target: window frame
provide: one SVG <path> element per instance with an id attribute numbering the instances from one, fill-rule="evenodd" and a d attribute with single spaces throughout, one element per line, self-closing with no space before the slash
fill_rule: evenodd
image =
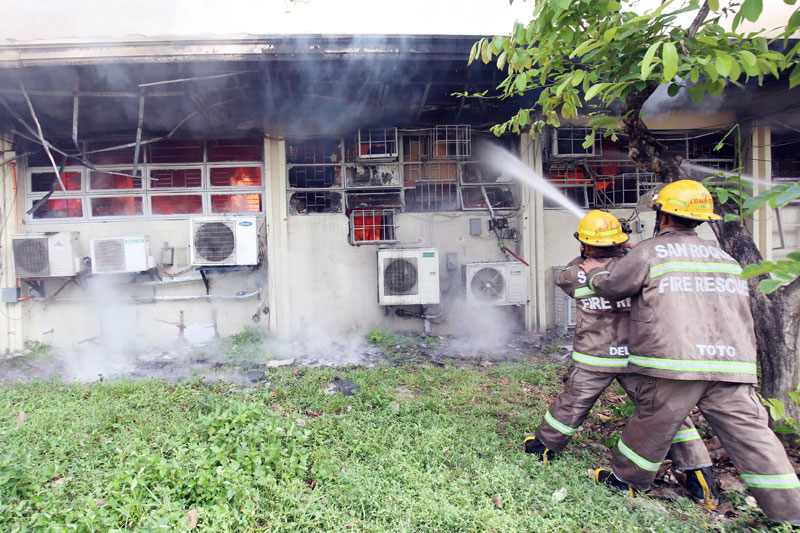
<path id="1" fill-rule="evenodd" d="M 56 224 L 95 221 L 150 220 L 171 220 L 207 216 L 229 216 L 244 215 L 262 217 L 266 214 L 266 189 L 268 180 L 265 161 L 242 161 L 208 162 L 208 142 L 221 139 L 204 139 L 203 144 L 203 161 L 188 163 L 150 163 L 149 146 L 143 146 L 143 161 L 138 167 L 137 172 L 141 173 L 142 184 L 140 188 L 120 189 L 93 189 L 89 183 L 92 171 L 131 171 L 132 167 L 121 165 L 98 165 L 93 169 L 78 165 L 65 166 L 64 172 L 77 172 L 81 174 L 81 191 L 55 191 L 49 199 L 80 199 L 82 203 L 82 216 L 63 218 L 36 218 L 26 213 L 24 219 L 26 224 Z M 233 167 L 247 167 L 260 168 L 261 184 L 254 186 L 211 186 L 210 181 L 211 168 L 230 168 Z M 140 197 L 142 201 L 142 215 L 96 216 L 92 215 L 92 199 L 106 197 Z M 197 196 L 202 198 L 202 213 L 161 215 L 152 213 L 152 196 Z M 257 212 L 242 212 L 216 213 L 212 212 L 211 195 L 259 194 L 260 198 L 261 210 Z M 151 178 L 151 170 L 184 170 L 199 169 L 201 173 L 200 187 L 155 187 Z M 34 202 L 46 196 L 48 192 L 33 192 L 32 176 L 36 173 L 53 173 L 52 166 L 34 166 L 25 168 L 24 177 L 24 204 L 29 210 Z M 91 142 L 98 142 L 94 140 L 81 142 L 84 148 Z M 262 147 L 262 158 L 265 153 Z"/>

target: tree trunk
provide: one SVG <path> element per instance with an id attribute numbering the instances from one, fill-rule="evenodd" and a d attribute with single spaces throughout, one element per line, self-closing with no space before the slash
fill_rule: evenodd
<path id="1" fill-rule="evenodd" d="M 753 315 L 758 357 L 761 367 L 761 393 L 766 398 L 779 398 L 786 408 L 786 415 L 800 422 L 800 408 L 788 397 L 788 393 L 795 390 L 800 379 L 797 356 L 798 329 L 800 325 L 800 279 L 768 296 L 758 290 L 758 282 L 767 276 L 749 279 L 750 308 Z M 633 90 L 626 98 L 622 106 L 622 130 L 629 138 L 629 158 L 640 167 L 655 174 L 665 183 L 689 177 L 680 167 L 683 158 L 669 154 L 667 150 L 652 134 L 641 119 L 641 108 L 658 86 L 651 83 L 641 90 Z M 750 264 L 761 263 L 763 259 L 749 231 L 737 222 L 726 222 L 719 221 L 710 224 L 722 248 L 739 262 L 742 267 Z M 734 212 L 733 204 L 716 205 L 717 213 Z"/>

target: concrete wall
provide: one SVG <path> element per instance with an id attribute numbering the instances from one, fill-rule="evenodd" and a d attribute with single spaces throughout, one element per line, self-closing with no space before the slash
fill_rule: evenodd
<path id="1" fill-rule="evenodd" d="M 351 246 L 348 242 L 349 223 L 346 215 L 290 216 L 288 222 L 290 277 L 291 332 L 304 334 L 309 331 L 330 334 L 367 331 L 376 327 L 386 327 L 398 330 L 422 330 L 422 321 L 417 319 L 401 319 L 393 314 L 385 315 L 384 308 L 378 305 L 377 245 Z M 496 238 L 487 231 L 489 217 L 480 213 L 449 213 L 403 213 L 398 216 L 398 243 L 388 246 L 394 248 L 438 248 L 440 264 L 440 288 L 443 294 L 443 301 L 449 312 L 455 313 L 464 305 L 460 264 L 507 260 L 498 247 Z M 432 332 L 442 334 L 460 332 L 464 324 L 453 314 L 454 319 L 432 326 Z M 472 217 L 480 219 L 483 233 L 479 236 L 469 236 L 469 221 Z M 506 313 L 521 326 L 522 309 L 493 310 L 502 314 Z M 459 268 L 449 271 L 446 267 L 447 253 L 458 254 Z"/>

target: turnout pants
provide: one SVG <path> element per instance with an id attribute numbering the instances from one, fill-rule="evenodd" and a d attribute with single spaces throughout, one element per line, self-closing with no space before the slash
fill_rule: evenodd
<path id="1" fill-rule="evenodd" d="M 568 372 L 564 379 L 565 386 L 564 390 L 549 408 L 543 420 L 535 431 L 535 436 L 553 451 L 562 452 L 585 419 L 601 393 L 616 379 L 626 392 L 634 404 L 639 406 L 642 386 L 651 378 L 635 374 L 594 372 L 573 365 Z M 663 434 L 669 436 L 667 444 L 670 458 L 678 469 L 689 470 L 711 466 L 711 459 L 697 431 L 688 416 L 688 411 L 683 415 L 681 423 L 673 429 L 663 428 Z M 652 429 L 661 432 L 662 427 Z"/>
<path id="2" fill-rule="evenodd" d="M 623 432 L 612 462 L 612 470 L 620 479 L 641 490 L 648 488 L 653 481 L 660 464 L 671 444 L 670 436 L 681 427 L 688 413 L 696 405 L 720 440 L 744 481 L 762 509 L 772 520 L 800 524 L 800 483 L 782 445 L 768 425 L 768 417 L 751 384 L 703 381 L 687 381 L 645 377 L 640 390 L 636 409 Z"/>

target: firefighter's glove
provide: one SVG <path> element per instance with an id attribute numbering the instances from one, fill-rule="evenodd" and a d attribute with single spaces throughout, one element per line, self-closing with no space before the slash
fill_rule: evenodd
<path id="1" fill-rule="evenodd" d="M 700 506 L 710 510 L 715 510 L 718 505 L 718 491 L 710 468 L 704 466 L 704 468 L 686 471 L 685 486 L 691 498 Z"/>
<path id="2" fill-rule="evenodd" d="M 593 479 L 598 483 L 608 488 L 613 491 L 629 497 L 635 497 L 635 491 L 630 485 L 619 479 L 609 470 L 605 468 L 597 468 L 591 471 Z"/>
<path id="3" fill-rule="evenodd" d="M 523 445 L 525 453 L 533 454 L 535 457 L 545 465 L 548 465 L 550 461 L 558 458 L 559 454 L 554 452 L 538 439 L 533 436 L 529 436 L 524 439 Z"/>

